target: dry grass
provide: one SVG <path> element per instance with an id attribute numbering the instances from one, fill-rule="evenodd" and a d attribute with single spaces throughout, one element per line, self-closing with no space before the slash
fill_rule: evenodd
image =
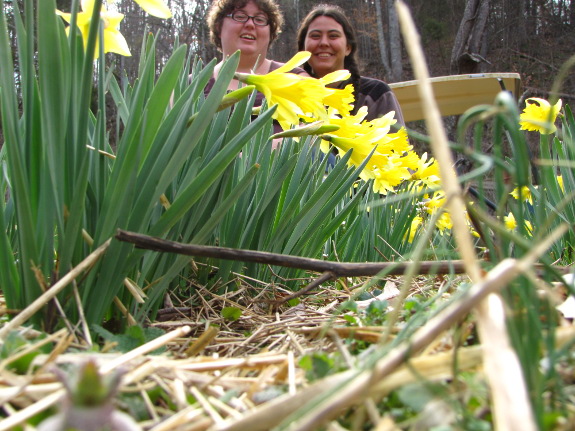
<path id="1" fill-rule="evenodd" d="M 370 343 L 376 342 L 384 327 L 350 328 L 342 316 L 337 316 L 333 311 L 351 295 L 339 290 L 325 289 L 319 294 L 307 297 L 298 305 L 271 312 L 267 304 L 252 295 L 254 287 L 244 283 L 240 290 L 217 296 L 201 286 L 188 302 L 200 305 L 188 306 L 184 303 L 172 304 L 178 301 L 175 297 L 167 300 L 167 307 L 159 310 L 157 320 L 149 325 L 166 331 L 166 335 L 123 355 L 113 351 L 114 345 L 104 344 L 100 353 L 94 353 L 81 333 L 71 334 L 65 328 L 44 339 L 37 331 L 21 327 L 17 329 L 31 341 L 25 351 L 18 352 L 0 366 L 0 399 L 5 410 L 10 416 L 0 422 L 0 429 L 8 430 L 37 413 L 57 404 L 65 394 L 62 385 L 51 370 L 54 365 L 65 368 L 91 358 L 96 360 L 103 374 L 121 368 L 129 371 L 124 375 L 121 392 L 125 394 L 139 393 L 146 406 L 150 420 L 140 424 L 142 428 L 155 430 L 206 429 L 238 418 L 282 394 L 295 395 L 308 384 L 304 372 L 298 365 L 300 358 L 311 352 L 333 352 L 339 350 L 351 357 L 344 344 L 343 339 L 354 339 Z M 10 362 L 31 351 L 35 351 L 48 342 L 54 345 L 53 352 L 36 356 L 27 376 L 17 375 L 10 371 Z M 164 402 L 151 403 L 147 393 L 152 388 L 160 388 L 175 405 L 175 410 Z M 221 314 L 222 308 L 232 306 L 241 309 L 243 315 L 236 321 L 225 320 Z M 166 347 L 167 351 L 159 356 L 148 354 L 159 347 Z M 226 403 L 219 400 L 230 390 L 235 394 Z M 198 402 L 191 406 L 187 399 L 192 395 Z M 1 314 L 8 312 L 2 302 Z"/>
<path id="2" fill-rule="evenodd" d="M 265 298 L 274 298 L 285 293 L 269 286 L 257 288 L 242 280 L 239 290 L 218 296 L 201 286 L 186 303 L 171 297 L 151 325 L 166 331 L 165 335 L 126 353 L 113 352 L 114 345 L 104 344 L 99 353 L 94 353 L 80 332 L 72 334 L 64 328 L 44 339 L 33 329 L 18 328 L 31 341 L 22 355 L 50 342 L 54 346 L 51 353 L 37 355 L 27 375 L 16 375 L 8 365 L 19 356 L 15 355 L 0 364 L 0 398 L 7 417 L 0 422 L 0 430 L 10 430 L 41 412 L 59 404 L 66 393 L 50 367 L 64 368 L 94 358 L 103 374 L 121 369 L 125 371 L 118 398 L 120 407 L 125 396 L 138 397 L 145 407 L 147 419 L 138 424 L 145 430 L 265 430 L 280 426 L 296 410 L 302 413 L 293 429 L 319 429 L 320 424 L 326 424 L 333 429 L 342 429 L 336 419 L 347 415 L 347 422 L 379 424 L 376 429 L 398 429 L 392 418 L 376 408 L 376 404 L 393 390 L 425 378 L 430 381 L 454 379 L 455 360 L 458 372 L 469 371 L 482 375 L 482 345 L 460 347 L 454 329 L 475 300 L 473 296 L 439 313 L 412 336 L 410 344 L 402 343 L 373 362 L 372 358 L 387 327 L 361 325 L 351 327 L 337 308 L 354 294 L 349 290 L 327 286 L 320 291 L 306 297 L 296 306 L 273 311 L 266 305 Z M 338 353 L 345 362 L 344 370 L 311 382 L 299 364 L 302 357 L 313 352 Z M 435 283 L 443 279 L 416 278 L 410 287 L 408 296 L 428 291 L 430 282 Z M 492 282 L 499 284 L 517 271 L 518 261 L 493 272 Z M 221 309 L 231 306 L 241 309 L 243 313 L 235 322 L 222 318 Z M 558 333 L 559 343 L 575 338 L 575 332 L 570 325 Z M 392 287 L 401 282 L 401 277 L 387 280 L 392 296 L 400 292 Z M 477 289 L 485 296 L 490 289 L 489 280 Z M 149 393 L 158 390 L 164 395 L 152 401 Z M 159 347 L 168 348 L 162 355 L 149 354 Z M 363 348 L 350 351 L 358 342 Z M 394 333 L 406 322 L 400 320 Z M 306 412 L 312 401 L 318 403 Z M 467 319 L 470 329 L 475 321 Z"/>

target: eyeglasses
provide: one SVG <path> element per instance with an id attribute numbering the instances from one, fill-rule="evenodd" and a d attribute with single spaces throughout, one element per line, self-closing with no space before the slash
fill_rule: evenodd
<path id="1" fill-rule="evenodd" d="M 250 16 L 244 12 L 240 11 L 236 11 L 229 14 L 225 16 L 232 19 L 237 22 L 245 23 L 251 18 L 253 22 L 256 26 L 266 26 L 269 24 L 269 20 L 266 16 L 260 15 L 254 16 Z"/>

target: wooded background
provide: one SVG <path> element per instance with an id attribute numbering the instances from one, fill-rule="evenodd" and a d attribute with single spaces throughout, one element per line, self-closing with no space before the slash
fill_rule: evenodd
<path id="1" fill-rule="evenodd" d="M 561 65 L 575 53 L 575 2 L 570 0 L 406 0 L 419 30 L 432 76 L 466 73 L 489 72 L 519 72 L 522 78 L 524 97 L 537 96 L 546 98 Z M 124 70 L 131 81 L 136 75 L 142 36 L 148 32 L 159 33 L 158 54 L 159 68 L 170 54 L 175 40 L 190 46 L 192 52 L 206 62 L 221 55 L 210 42 L 205 17 L 212 0 L 166 0 L 174 14 L 173 19 L 163 20 L 148 16 L 133 0 L 117 0 L 112 7 L 126 15 L 120 29 L 132 51 L 133 56 L 129 58 L 108 54 L 107 62 L 114 63 L 117 71 Z M 392 82 L 414 79 L 411 66 L 402 43 L 393 0 L 332 0 L 348 13 L 359 35 L 359 55 L 363 74 Z M 299 22 L 314 5 L 323 2 L 316 0 L 278 0 L 285 17 L 285 26 L 279 38 L 270 50 L 270 58 L 284 62 L 296 52 L 296 33 Z M 560 93 L 564 101 L 572 105 L 575 100 L 575 72 L 571 71 Z M 58 7 L 65 11 L 70 9 L 71 0 L 57 0 Z M 12 2 L 21 0 L 4 0 L 4 13 L 11 15 Z"/>

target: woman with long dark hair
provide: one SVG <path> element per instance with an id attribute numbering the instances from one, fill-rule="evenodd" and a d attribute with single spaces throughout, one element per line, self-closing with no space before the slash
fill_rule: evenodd
<path id="1" fill-rule="evenodd" d="M 352 25 L 342 9 L 336 5 L 322 4 L 313 8 L 303 20 L 300 25 L 297 36 L 298 50 L 311 52 L 311 58 L 302 67 L 313 77 L 320 78 L 333 71 L 346 69 L 351 73 L 351 77 L 346 81 L 335 84 L 336 88 L 343 88 L 349 84 L 353 84 L 355 100 L 352 114 L 356 114 L 359 108 L 367 105 L 368 113 L 365 119 L 370 120 L 380 117 L 394 110 L 398 125 L 404 125 L 404 121 L 400 106 L 390 87 L 384 82 L 377 79 L 361 76 L 357 60 L 357 38 Z"/>

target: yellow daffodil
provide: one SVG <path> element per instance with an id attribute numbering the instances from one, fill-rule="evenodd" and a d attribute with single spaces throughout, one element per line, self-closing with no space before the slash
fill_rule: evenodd
<path id="1" fill-rule="evenodd" d="M 374 178 L 373 189 L 376 193 L 386 194 L 395 190 L 395 188 L 403 182 L 411 177 L 411 173 L 408 168 L 404 164 L 403 158 L 398 155 L 392 155 L 387 157 L 387 164 L 382 164 L 381 162 L 371 165 L 372 158 L 369 163 L 373 168 L 370 170 L 364 170 L 362 173 L 372 174 Z M 384 157 L 380 157 L 375 160 L 380 161 Z"/>
<path id="2" fill-rule="evenodd" d="M 342 69 L 327 74 L 321 78 L 320 77 L 320 81 L 325 85 L 328 85 L 333 83 L 342 81 L 348 79 L 351 75 L 351 74 L 348 70 Z"/>
<path id="3" fill-rule="evenodd" d="M 354 88 L 352 84 L 348 84 L 344 89 L 332 89 L 332 93 L 325 97 L 323 103 L 327 106 L 336 109 L 341 116 L 348 116 L 352 110 L 355 99 L 353 94 Z M 348 79 L 351 75 L 349 71 L 345 70 L 337 70 L 326 75 L 319 80 L 326 86 L 332 83 Z"/>
<path id="4" fill-rule="evenodd" d="M 103 4 L 100 14 L 101 22 L 103 25 L 104 40 L 103 44 L 104 48 L 104 52 L 111 52 L 126 56 L 131 56 L 130 51 L 125 39 L 119 31 L 118 27 L 124 16 L 122 13 L 108 11 Z M 91 21 L 92 13 L 94 6 L 94 0 L 81 0 L 81 7 L 82 11 L 77 14 L 77 24 L 83 37 L 84 45 L 86 48 Z M 58 10 L 55 12 L 67 22 L 70 24 L 71 14 L 62 12 Z M 97 43 L 95 51 L 95 58 L 99 57 L 99 48 Z"/>
<path id="5" fill-rule="evenodd" d="M 513 231 L 517 228 L 517 223 L 513 214 L 514 213 L 508 212 L 510 213 L 506 216 L 504 216 L 504 221 L 505 225 L 508 230 Z"/>
<path id="6" fill-rule="evenodd" d="M 278 68 L 272 71 L 278 73 L 287 73 L 296 67 L 300 66 L 304 63 L 311 57 L 311 53 L 306 51 L 299 51 L 289 60 L 284 64 Z"/>
<path id="7" fill-rule="evenodd" d="M 420 159 L 417 153 L 411 150 L 409 151 L 403 152 L 401 155 L 400 160 L 403 166 L 411 171 L 410 174 L 410 178 L 411 176 L 411 172 L 416 169 L 420 161 Z"/>
<path id="8" fill-rule="evenodd" d="M 406 238 L 409 243 L 412 243 L 418 230 L 422 224 L 424 219 L 420 216 L 415 216 L 411 223 L 410 231 L 409 229 L 408 235 L 406 232 Z"/>
<path id="9" fill-rule="evenodd" d="M 348 166 L 359 166 L 371 154 L 370 158 L 360 176 L 365 181 L 374 180 L 373 187 L 375 192 L 386 194 L 394 189 L 404 181 L 410 179 L 413 171 L 418 168 L 419 158 L 412 150 L 408 143 L 406 130 L 402 129 L 396 133 L 389 133 L 390 125 L 395 123 L 392 112 L 381 118 L 368 122 L 362 121 L 359 125 L 356 120 L 364 118 L 366 111 L 361 110 L 356 116 L 345 117 L 339 120 L 331 118 L 332 123 L 340 125 L 340 129 L 324 139 L 335 146 L 341 157 L 351 149 L 353 150 L 348 161 Z M 324 150 L 322 141 L 322 150 Z"/>
<path id="10" fill-rule="evenodd" d="M 468 225 L 468 226 L 470 230 L 471 235 L 476 238 L 480 238 L 480 236 L 479 234 L 473 227 L 469 222 Z"/>
<path id="11" fill-rule="evenodd" d="M 353 93 L 354 89 L 352 84 L 348 84 L 344 89 L 333 89 L 333 93 L 325 97 L 323 101 L 324 104 L 337 110 L 339 114 L 343 117 L 349 116 L 351 111 L 353 107 L 353 103 L 355 99 Z"/>
<path id="12" fill-rule="evenodd" d="M 386 138 L 390 130 L 390 126 L 397 121 L 393 119 L 394 113 L 393 111 L 384 116 L 369 122 L 363 121 L 357 128 L 352 124 L 344 122 L 347 126 L 351 126 L 354 131 L 347 130 L 353 133 L 345 133 L 346 129 L 342 126 L 332 142 L 343 154 L 351 148 L 358 150 L 363 154 L 367 155 L 372 151 L 374 146 L 378 144 L 378 152 L 383 153 L 383 148 L 386 148 L 387 141 L 398 137 L 394 136 Z M 361 109 L 359 115 L 363 115 L 363 112 L 367 113 L 367 110 L 363 111 Z M 348 117 L 351 119 L 355 117 Z"/>
<path id="13" fill-rule="evenodd" d="M 265 97 L 270 106 L 277 104 L 278 108 L 273 116 L 280 124 L 285 131 L 293 125 L 299 124 L 300 116 L 312 116 L 318 119 L 327 119 L 327 111 L 322 101 L 335 90 L 326 88 L 320 80 L 286 72 L 306 61 L 311 56 L 309 52 L 303 51 L 297 53 L 291 60 L 281 67 L 265 75 L 259 75 L 236 73 L 235 77 L 240 81 L 250 85 L 254 85 Z"/>
<path id="14" fill-rule="evenodd" d="M 517 187 L 509 194 L 512 196 L 517 200 L 520 200 L 524 202 L 527 201 L 532 204 L 533 202 L 531 191 L 529 187 L 527 186 L 522 186 L 521 188 Z"/>
<path id="15" fill-rule="evenodd" d="M 360 109 L 356 115 L 340 116 L 337 110 L 333 108 L 328 108 L 328 118 L 329 124 L 337 125 L 338 129 L 330 134 L 331 136 L 352 139 L 365 134 L 369 132 L 371 128 L 368 123 L 363 121 L 368 112 L 365 106 Z M 322 141 L 322 151 L 327 152 L 330 145 L 328 141 Z"/>
<path id="16" fill-rule="evenodd" d="M 394 133 L 388 133 L 375 143 L 378 147 L 378 151 L 386 154 L 391 153 L 395 153 L 400 154 L 412 152 L 412 147 L 409 143 L 408 138 L 408 134 L 403 126 L 398 132 Z M 409 166 L 416 170 L 417 165 Z M 417 157 L 418 161 L 419 159 L 418 155 Z"/>
<path id="17" fill-rule="evenodd" d="M 172 17 L 172 13 L 163 0 L 135 0 L 136 3 L 140 5 L 141 8 L 149 14 L 163 19 L 167 19 Z"/>
<path id="18" fill-rule="evenodd" d="M 341 157 L 353 148 L 353 152 L 348 162 L 348 166 L 359 166 L 369 155 L 374 149 L 375 144 L 374 144 L 373 139 L 374 135 L 367 134 L 352 138 L 348 138 L 330 137 L 329 141 L 335 146 Z M 377 151 L 372 156 L 372 158 L 369 163 L 370 166 L 382 164 L 377 159 L 378 157 L 385 156 Z M 383 164 L 387 164 L 387 160 L 385 157 Z M 379 138 L 377 135 L 375 138 Z"/>
<path id="19" fill-rule="evenodd" d="M 452 220 L 450 214 L 447 212 L 443 212 L 439 218 L 436 223 L 436 226 L 441 234 L 443 235 L 446 231 L 451 230 L 453 226 Z"/>
<path id="20" fill-rule="evenodd" d="M 368 110 L 367 106 L 362 106 L 355 115 L 348 115 L 343 117 L 331 114 L 334 111 L 328 110 L 330 113 L 330 122 L 339 124 L 341 127 L 337 134 L 337 136 L 349 138 L 354 138 L 358 136 L 366 134 L 371 128 L 370 122 L 363 121 L 368 114 Z"/>
<path id="21" fill-rule="evenodd" d="M 395 111 L 391 111 L 383 116 L 372 120 L 368 122 L 366 122 L 372 129 L 377 130 L 380 135 L 389 133 L 391 126 L 397 123 L 397 120 L 393 117 L 395 117 Z"/>
<path id="22" fill-rule="evenodd" d="M 536 131 L 540 132 L 542 134 L 547 134 L 554 133 L 556 130 L 554 123 L 562 106 L 562 102 L 560 98 L 552 107 L 547 100 L 539 98 L 528 98 L 526 101 L 526 106 L 523 112 L 520 116 L 520 122 L 521 130 Z"/>
<path id="23" fill-rule="evenodd" d="M 556 177 L 557 181 L 557 182 L 562 192 L 563 191 L 564 193 L 564 186 L 563 179 L 562 175 L 559 175 Z"/>
<path id="24" fill-rule="evenodd" d="M 515 218 L 512 212 L 509 212 L 507 216 L 504 216 L 504 222 L 505 226 L 508 230 L 512 231 L 516 230 L 517 226 L 518 226 Z M 531 233 L 533 229 L 531 224 L 529 220 L 525 220 L 525 226 L 528 232 Z"/>
<path id="25" fill-rule="evenodd" d="M 419 181 L 429 187 L 439 186 L 440 182 L 440 176 L 439 167 L 437 161 L 433 158 L 428 159 L 428 154 L 424 153 L 420 158 L 416 169 L 411 178 L 415 181 Z"/>
<path id="26" fill-rule="evenodd" d="M 451 230 L 452 226 L 453 226 L 451 217 L 449 213 L 444 210 L 446 200 L 444 192 L 441 191 L 434 193 L 432 197 L 425 200 L 423 204 L 428 214 L 433 215 L 437 211 L 441 211 L 441 215 L 439 217 L 436 222 L 436 226 L 441 234 L 443 235 L 447 230 Z"/>
<path id="27" fill-rule="evenodd" d="M 444 192 L 440 191 L 433 194 L 432 197 L 427 197 L 428 195 L 424 196 L 425 202 L 424 200 L 424 205 L 426 209 L 429 214 L 433 214 L 436 210 L 442 208 L 446 201 Z"/>

